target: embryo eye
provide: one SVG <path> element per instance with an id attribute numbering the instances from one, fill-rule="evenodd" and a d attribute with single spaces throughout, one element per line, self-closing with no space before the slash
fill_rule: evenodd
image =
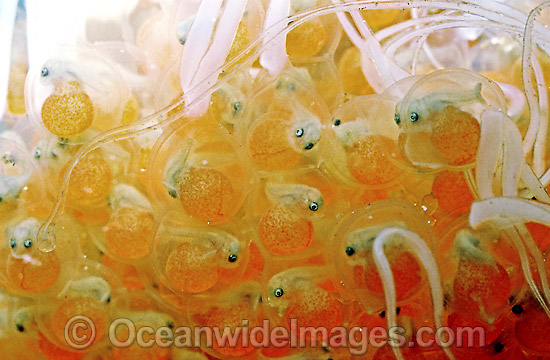
<path id="1" fill-rule="evenodd" d="M 235 113 L 239 112 L 242 108 L 242 104 L 241 102 L 237 102 L 233 104 L 233 109 Z"/>
<path id="2" fill-rule="evenodd" d="M 295 135 L 297 137 L 302 137 L 304 134 L 304 129 L 300 128 L 298 128 L 297 130 L 296 128 Z"/>
<path id="3" fill-rule="evenodd" d="M 309 209 L 312 211 L 317 211 L 319 208 L 319 204 L 316 202 L 311 202 L 309 205 Z"/>
<path id="4" fill-rule="evenodd" d="M 311 142 L 309 142 L 305 144 L 304 147 L 305 150 L 309 150 L 313 148 L 314 146 L 315 145 Z"/>
<path id="5" fill-rule="evenodd" d="M 25 249 L 26 248 L 30 248 L 32 245 L 32 240 L 30 239 L 26 239 L 24 242 Z"/>
<path id="6" fill-rule="evenodd" d="M 275 297 L 279 297 L 283 296 L 284 292 L 282 288 L 278 288 L 274 290 L 274 295 Z"/>
<path id="7" fill-rule="evenodd" d="M 410 116 L 410 120 L 411 122 L 415 122 L 419 120 L 419 115 L 415 112 L 411 112 Z"/>
<path id="8" fill-rule="evenodd" d="M 237 255 L 234 254 L 230 254 L 228 257 L 228 261 L 232 263 L 236 262 L 238 258 Z"/>
<path id="9" fill-rule="evenodd" d="M 401 121 L 400 116 L 397 112 L 394 116 L 394 119 L 395 123 L 399 125 Z"/>

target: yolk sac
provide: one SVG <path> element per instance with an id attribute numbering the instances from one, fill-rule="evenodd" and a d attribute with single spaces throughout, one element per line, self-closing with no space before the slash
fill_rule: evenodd
<path id="1" fill-rule="evenodd" d="M 95 327 L 95 336 L 94 343 L 99 342 L 105 334 L 107 329 L 107 316 L 106 309 L 101 305 L 97 299 L 90 297 L 71 297 L 59 303 L 50 318 L 50 328 L 55 338 L 59 343 L 66 344 L 65 329 L 66 325 L 72 317 L 76 314 L 82 315 L 87 317 L 91 320 Z"/>
<path id="2" fill-rule="evenodd" d="M 141 258 L 149 254 L 149 249 L 153 234 L 154 222 L 153 215 L 149 212 L 131 207 L 122 207 L 114 213 L 104 229 L 105 240 L 108 248 L 116 255 L 126 259 L 136 259 Z"/>
<path id="3" fill-rule="evenodd" d="M 397 153 L 397 146 L 392 140 L 382 135 L 365 135 L 358 138 L 350 147 L 346 148 L 347 156 L 347 165 L 350 172 L 356 179 L 362 183 L 372 185 L 378 185 L 386 183 L 396 178 L 401 173 L 400 169 L 389 160 L 392 154 Z"/>
<path id="4" fill-rule="evenodd" d="M 260 325 L 255 323 L 255 316 L 254 311 L 250 305 L 246 303 L 238 303 L 228 309 L 226 308 L 217 308 L 211 312 L 206 325 L 211 328 L 218 328 L 222 330 L 226 327 L 230 327 L 232 333 L 236 328 L 241 327 L 243 319 L 248 319 L 250 328 Z M 253 346 L 243 346 L 243 344 L 239 342 L 236 346 L 228 346 L 222 347 L 215 341 L 213 348 L 214 350 L 223 355 L 235 357 L 244 356 L 256 350 Z"/>
<path id="5" fill-rule="evenodd" d="M 282 120 L 273 114 L 258 124 L 251 132 L 248 143 L 250 154 L 253 162 L 262 168 L 268 170 L 278 170 L 289 169 L 295 166 L 300 162 L 301 154 L 292 144 L 288 133 L 290 127 L 290 123 Z"/>
<path id="6" fill-rule="evenodd" d="M 280 255 L 291 254 L 302 251 L 308 247 L 313 237 L 314 228 L 312 222 L 305 218 L 299 216 L 289 209 L 283 206 L 277 206 L 268 210 L 260 220 L 258 227 L 258 234 L 261 242 L 269 252 Z"/>
<path id="7" fill-rule="evenodd" d="M 184 243 L 177 246 L 169 255 L 166 264 L 165 271 L 165 275 L 168 281 L 175 287 L 183 292 L 194 293 L 198 293 L 203 292 L 213 287 L 218 282 L 219 272 L 218 266 L 212 264 L 212 256 L 208 254 L 211 250 L 199 244 Z"/>
<path id="8" fill-rule="evenodd" d="M 534 304 L 526 308 L 520 319 L 515 326 L 515 336 L 518 342 L 526 351 L 540 356 L 541 355 L 547 356 L 550 352 L 550 345 L 547 340 L 547 330 L 550 326 L 550 320 L 545 312 L 538 305 Z"/>
<path id="9" fill-rule="evenodd" d="M 182 171 L 177 178 L 178 194 L 183 207 L 189 215 L 208 222 L 219 223 L 227 219 L 234 211 L 236 194 L 231 182 L 225 174 L 215 169 L 190 167 L 187 171 Z"/>
<path id="10" fill-rule="evenodd" d="M 243 280 L 254 280 L 260 277 L 265 264 L 265 262 L 258 246 L 253 243 L 251 243 L 249 247 L 249 260 L 246 268 L 243 274 Z"/>
<path id="11" fill-rule="evenodd" d="M 121 125 L 125 126 L 131 124 L 137 120 L 139 115 L 139 103 L 135 95 L 131 93 L 124 107 L 121 119 Z"/>
<path id="12" fill-rule="evenodd" d="M 411 296 L 419 290 L 422 284 L 423 277 L 422 274 L 422 269 L 413 255 L 400 249 L 387 250 L 387 256 L 393 273 L 396 290 L 396 298 L 398 302 Z M 356 265 L 354 271 L 356 283 L 360 286 L 367 289 L 377 297 L 384 298 L 384 291 L 382 281 L 374 263 L 372 260 L 372 252 L 368 252 L 366 256 L 368 262 L 366 266 Z"/>
<path id="13" fill-rule="evenodd" d="M 326 36 L 324 26 L 321 20 L 317 18 L 306 22 L 300 25 L 288 33 L 286 43 L 287 54 L 291 57 L 305 58 L 313 56 L 320 52 L 324 45 Z"/>
<path id="14" fill-rule="evenodd" d="M 511 292 L 510 279 L 506 270 L 492 259 L 491 255 L 482 251 L 479 247 L 479 240 L 470 231 L 464 230 L 458 233 L 455 238 L 455 243 L 459 256 L 458 268 L 453 283 L 453 298 L 452 305 L 455 310 L 461 313 L 468 313 L 477 316 L 486 321 L 491 323 L 508 309 L 508 302 Z"/>
<path id="15" fill-rule="evenodd" d="M 298 319 L 299 326 L 325 327 L 329 329 L 337 326 L 341 326 L 343 317 L 341 303 L 329 293 L 321 288 L 312 287 L 305 291 L 299 292 L 292 300 L 285 313 L 286 324 L 291 325 L 291 319 Z"/>
<path id="16" fill-rule="evenodd" d="M 375 92 L 365 78 L 362 71 L 361 64 L 361 55 L 360 50 L 356 47 L 350 47 L 344 51 L 338 62 L 338 70 L 342 83 L 342 88 L 345 93 L 359 96 L 362 95 L 374 94 Z"/>
<path id="17" fill-rule="evenodd" d="M 373 10 L 366 10 L 360 11 L 362 17 L 373 30 L 385 27 L 393 24 L 397 22 L 400 17 L 408 15 L 407 14 L 406 10 L 400 9 L 377 9 Z"/>
<path id="18" fill-rule="evenodd" d="M 103 256 L 102 264 L 104 265 L 114 272 L 120 279 L 125 287 L 130 290 L 137 289 L 144 289 L 144 286 L 140 280 L 138 271 L 136 267 L 132 265 L 116 260 L 107 255 Z"/>
<path id="19" fill-rule="evenodd" d="M 249 44 L 252 40 L 250 32 L 247 25 L 241 21 L 238 27 L 232 44 L 227 57 L 227 61 L 232 59 L 236 56 L 240 54 Z M 243 57 L 240 61 L 246 60 L 246 57 Z"/>
<path id="20" fill-rule="evenodd" d="M 171 349 L 167 347 L 153 346 L 154 347 L 140 346 L 139 342 L 134 342 L 128 347 L 114 347 L 111 357 L 116 360 L 133 359 L 145 359 L 158 360 L 170 358 Z M 124 313 L 124 316 L 128 319 L 138 328 L 149 326 L 156 329 L 169 328 L 174 325 L 174 321 L 169 315 L 150 309 L 144 310 L 132 309 L 133 311 Z M 127 339 L 132 336 L 130 328 L 125 326 L 118 326 L 114 331 L 116 339 Z"/>
<path id="21" fill-rule="evenodd" d="M 69 351 L 57 346 L 51 342 L 41 333 L 39 333 L 38 343 L 38 347 L 41 354 L 49 360 L 56 360 L 60 359 L 65 360 L 78 360 L 82 358 L 82 353 L 75 351 Z"/>
<path id="22" fill-rule="evenodd" d="M 92 152 L 86 156 L 76 164 L 71 173 L 70 179 L 67 191 L 67 199 L 70 201 L 83 204 L 90 204 L 99 202 L 106 199 L 111 190 L 112 180 L 112 173 L 109 165 L 102 155 L 96 152 Z M 65 173 L 65 167 L 59 174 L 61 182 Z"/>
<path id="23" fill-rule="evenodd" d="M 51 287 L 57 280 L 61 271 L 61 263 L 56 253 L 52 252 L 45 253 L 38 250 L 20 257 L 15 257 L 10 254 L 6 264 L 8 276 L 17 286 L 24 290 L 28 291 L 37 292 L 45 290 Z"/>
<path id="24" fill-rule="evenodd" d="M 550 227 L 537 223 L 533 222 L 529 222 L 525 224 L 530 233 L 537 245 L 538 249 L 546 249 L 550 244 Z"/>
<path id="25" fill-rule="evenodd" d="M 438 202 L 438 207 L 449 212 L 456 209 L 464 209 L 468 211 L 474 199 L 474 198 L 469 188 L 465 177 L 463 173 L 454 171 L 449 171 L 445 170 L 436 174 L 432 187 L 432 193 Z"/>
<path id="26" fill-rule="evenodd" d="M 482 329 L 483 333 L 478 333 L 477 337 L 474 338 L 474 343 L 466 347 L 469 348 L 482 348 L 494 342 L 501 334 L 505 325 L 505 321 L 501 318 L 491 323 L 487 322 L 476 316 L 468 313 L 454 312 L 448 316 L 448 326 L 458 333 L 459 329 L 468 327 Z M 468 344 L 468 334 L 463 333 L 462 344 Z M 480 338 L 484 335 L 484 339 Z"/>
<path id="27" fill-rule="evenodd" d="M 443 156 L 447 161 L 449 165 L 462 165 L 472 163 L 475 159 L 480 137 L 480 126 L 478 120 L 469 114 L 453 106 L 449 105 L 441 111 L 437 111 L 431 114 L 427 121 L 433 121 L 433 125 L 431 139 L 433 145 Z"/>
<path id="28" fill-rule="evenodd" d="M 80 134 L 87 130 L 91 126 L 94 119 L 94 110 L 92 101 L 88 95 L 82 91 L 80 84 L 74 81 L 61 84 L 56 87 L 55 92 L 44 101 L 41 112 L 44 126 L 53 134 L 62 137 L 72 137 Z"/>

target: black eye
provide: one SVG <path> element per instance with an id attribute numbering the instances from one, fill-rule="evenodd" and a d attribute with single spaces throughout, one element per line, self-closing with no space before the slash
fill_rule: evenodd
<path id="1" fill-rule="evenodd" d="M 355 249 L 352 247 L 346 247 L 345 251 L 348 256 L 352 256 L 355 252 Z"/>
<path id="2" fill-rule="evenodd" d="M 16 327 L 19 332 L 24 332 L 25 329 L 23 325 L 21 324 L 16 324 Z"/>
<path id="3" fill-rule="evenodd" d="M 26 248 L 30 248 L 32 245 L 32 240 L 30 239 L 26 239 L 24 242 L 25 249 Z"/>
<path id="4" fill-rule="evenodd" d="M 11 238 L 13 239 L 10 239 L 10 247 L 13 249 L 15 249 L 17 244 L 15 239 Z"/>
<path id="5" fill-rule="evenodd" d="M 512 307 L 512 312 L 516 315 L 521 315 L 523 312 L 524 311 L 522 306 L 518 304 L 517 304 Z"/>
<path id="6" fill-rule="evenodd" d="M 334 126 L 339 126 L 341 124 L 341 120 L 340 119 L 336 119 L 334 122 Z"/>
<path id="7" fill-rule="evenodd" d="M 302 128 L 298 128 L 297 130 L 296 128 L 295 135 L 297 137 L 302 137 L 304 134 L 304 130 Z"/>
<path id="8" fill-rule="evenodd" d="M 497 343 L 494 345 L 494 349 L 495 353 L 501 353 L 504 349 L 504 345 L 501 343 Z"/>
<path id="9" fill-rule="evenodd" d="M 415 112 L 411 112 L 410 116 L 410 120 L 411 122 L 415 122 L 419 120 L 419 115 Z"/>
<path id="10" fill-rule="evenodd" d="M 308 150 L 313 148 L 314 144 L 310 142 L 309 142 L 304 145 L 304 149 Z"/>
<path id="11" fill-rule="evenodd" d="M 228 261 L 232 263 L 236 262 L 238 258 L 238 256 L 234 254 L 230 254 L 228 257 Z"/>
<path id="12" fill-rule="evenodd" d="M 311 202 L 309 205 L 309 209 L 312 211 L 317 211 L 319 208 L 319 206 L 317 202 Z"/>
<path id="13" fill-rule="evenodd" d="M 49 70 L 45 67 L 41 69 L 41 76 L 44 77 L 48 76 L 49 74 Z"/>
<path id="14" fill-rule="evenodd" d="M 394 121 L 397 123 L 395 124 L 400 124 L 401 121 L 400 116 L 397 112 L 394 116 Z"/>
<path id="15" fill-rule="evenodd" d="M 278 288 L 274 290 L 274 295 L 275 297 L 279 297 L 283 296 L 284 292 L 282 288 Z"/>

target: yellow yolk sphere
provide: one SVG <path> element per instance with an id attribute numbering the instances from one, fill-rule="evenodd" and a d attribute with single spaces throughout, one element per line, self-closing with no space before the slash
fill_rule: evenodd
<path id="1" fill-rule="evenodd" d="M 294 149 L 290 143 L 288 134 L 289 128 L 288 122 L 278 119 L 267 119 L 256 126 L 252 131 L 249 141 L 249 148 L 252 159 L 257 165 L 267 170 L 279 170 L 291 168 L 298 164 L 301 158 L 301 154 Z"/>
<path id="2" fill-rule="evenodd" d="M 128 125 L 136 121 L 138 117 L 139 113 L 139 105 L 138 101 L 133 93 L 131 93 L 125 105 L 121 119 L 121 125 Z"/>
<path id="3" fill-rule="evenodd" d="M 245 24 L 241 22 L 238 27 L 231 47 L 228 54 L 226 61 L 230 60 L 241 53 L 249 44 L 251 40 L 251 35 L 248 28 Z M 240 61 L 244 61 L 247 57 L 243 57 Z"/>
<path id="4" fill-rule="evenodd" d="M 130 207 L 122 207 L 114 213 L 104 230 L 106 244 L 113 253 L 123 258 L 132 259 L 136 259 L 141 258 L 149 254 L 149 247 L 152 240 L 154 225 L 154 218 L 152 214 L 146 211 Z"/>
<path id="5" fill-rule="evenodd" d="M 310 57 L 318 54 L 323 47 L 325 42 L 325 36 L 326 36 L 324 27 L 320 19 L 313 19 L 300 25 L 288 33 L 286 41 L 287 54 L 292 57 Z"/>
<path id="6" fill-rule="evenodd" d="M 9 255 L 6 266 L 8 275 L 13 282 L 18 285 L 21 289 L 31 291 L 42 291 L 47 289 L 55 283 L 60 275 L 61 265 L 59 258 L 54 252 L 47 253 L 39 251 L 35 251 L 32 255 L 30 253 L 27 257 L 17 258 Z"/>
<path id="7" fill-rule="evenodd" d="M 235 195 L 235 191 L 229 179 L 221 172 L 215 169 L 190 167 L 192 168 L 181 172 L 177 179 L 178 193 L 183 208 L 192 216 L 205 221 L 212 222 L 221 222 L 229 216 L 234 207 Z"/>
<path id="8" fill-rule="evenodd" d="M 184 243 L 179 245 L 172 251 L 168 257 L 165 268 L 165 273 L 166 277 L 174 286 L 182 291 L 190 293 L 197 293 L 205 291 L 213 287 L 218 282 L 218 267 L 212 265 L 212 257 L 207 254 L 212 250 L 197 244 Z"/>
<path id="9" fill-rule="evenodd" d="M 435 148 L 446 158 L 450 165 L 462 165 L 474 162 L 481 133 L 479 122 L 470 114 L 450 105 L 446 107 L 441 111 L 437 111 L 429 115 L 433 122 L 431 141 Z"/>
<path id="10" fill-rule="evenodd" d="M 432 193 L 437 200 L 439 207 L 447 211 L 470 206 L 474 199 L 463 173 L 452 171 L 442 171 L 437 174 L 432 185 Z"/>
<path id="11" fill-rule="evenodd" d="M 97 299 L 90 297 L 77 297 L 75 298 L 69 298 L 63 301 L 58 305 L 51 318 L 51 330 L 58 341 L 64 344 L 66 343 L 65 332 L 65 326 L 74 315 L 82 315 L 88 317 L 93 323 L 95 327 L 95 337 L 94 342 L 99 342 L 104 335 L 107 328 L 107 315 Z M 90 333 L 87 335 L 91 336 L 91 329 L 87 329 Z"/>
<path id="12" fill-rule="evenodd" d="M 419 290 L 422 279 L 422 270 L 420 266 L 413 255 L 404 251 L 399 250 L 390 252 L 387 256 L 394 278 L 395 283 L 396 297 L 398 301 L 409 297 Z M 355 278 L 359 286 L 364 287 L 383 298 L 384 294 L 383 284 L 375 264 L 372 262 L 365 268 L 361 266 L 355 266 L 354 269 Z"/>
<path id="13" fill-rule="evenodd" d="M 80 203 L 94 203 L 106 199 L 110 191 L 112 183 L 112 176 L 110 168 L 108 164 L 101 154 L 97 152 L 92 152 L 86 156 L 75 165 L 71 174 L 67 194 L 68 200 Z M 59 175 L 61 183 L 65 172 L 64 168 Z"/>
<path id="14" fill-rule="evenodd" d="M 268 251 L 275 254 L 292 254 L 303 250 L 307 248 L 311 241 L 313 236 L 313 224 L 308 220 L 300 217 L 296 214 L 282 206 L 277 206 L 269 210 L 261 219 L 258 228 L 258 234 L 261 241 Z"/>
<path id="15" fill-rule="evenodd" d="M 94 109 L 92 101 L 88 95 L 82 91 L 80 84 L 74 81 L 69 82 L 57 86 L 53 94 L 48 97 L 44 102 L 41 110 L 42 120 L 44 125 L 52 134 L 62 137 L 70 137 L 81 134 L 91 126 L 94 119 Z"/>
<path id="16" fill-rule="evenodd" d="M 387 137 L 379 135 L 365 135 L 354 142 L 352 146 L 346 149 L 347 153 L 347 165 L 350 172 L 357 180 L 363 183 L 371 185 L 376 185 L 383 184 L 397 177 L 400 173 L 400 169 L 391 163 L 390 157 L 392 153 L 397 153 L 397 144 Z"/>
<path id="17" fill-rule="evenodd" d="M 218 327 L 223 334 L 224 327 L 230 327 L 233 333 L 236 328 L 242 326 L 242 320 L 245 319 L 249 320 L 249 327 L 254 327 L 259 325 L 254 322 L 255 317 L 251 306 L 245 303 L 241 304 L 237 304 L 228 309 L 215 309 L 210 315 L 206 324 L 211 328 Z M 245 347 L 238 343 L 234 346 L 228 346 L 227 344 L 223 347 L 216 342 L 214 342 L 213 347 L 216 351 L 223 355 L 236 357 L 245 355 L 255 350 L 254 346 L 249 346 Z"/>
<path id="18" fill-rule="evenodd" d="M 370 27 L 374 29 L 379 29 L 393 24 L 399 20 L 406 10 L 398 9 L 375 9 L 373 10 L 366 10 L 360 11 L 361 15 Z"/>
<path id="19" fill-rule="evenodd" d="M 345 50 L 338 62 L 338 71 L 340 75 L 343 90 L 345 93 L 359 96 L 362 95 L 374 94 L 375 92 L 365 78 L 361 65 L 361 54 L 359 49 L 353 46 Z"/>

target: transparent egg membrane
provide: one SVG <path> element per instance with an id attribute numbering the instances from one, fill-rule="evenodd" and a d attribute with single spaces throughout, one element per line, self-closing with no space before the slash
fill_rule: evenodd
<path id="1" fill-rule="evenodd" d="M 547 3 L 511 1 L 400 1 L 256 0 L 244 1 L 128 1 L 103 19 L 90 12 L 78 41 L 54 48 L 51 57 L 37 62 L 20 42 L 13 41 L 5 112 L 0 119 L 0 333 L 2 358 L 66 359 L 350 359 L 359 354 L 365 358 L 538 359 L 550 356 L 544 330 L 550 326 L 550 288 L 546 271 L 550 249 L 550 153 L 548 145 L 550 51 Z M 123 318 L 137 326 L 174 331 L 179 327 L 225 328 L 280 327 L 297 336 L 295 325 L 320 329 L 399 328 L 405 347 L 369 347 L 362 354 L 351 337 L 340 344 L 310 333 L 305 346 L 293 346 L 291 340 L 259 346 L 210 344 L 198 335 L 186 346 L 144 346 L 134 343 L 119 347 L 129 330 L 111 325 Z M 465 326 L 481 328 L 486 343 L 473 346 L 424 346 L 416 331 L 423 327 L 456 331 Z M 66 339 L 88 333 L 68 332 L 67 324 L 81 316 L 93 323 L 93 339 L 83 347 Z M 30 18 L 20 6 L 14 29 L 14 39 L 24 39 L 32 51 Z"/>

